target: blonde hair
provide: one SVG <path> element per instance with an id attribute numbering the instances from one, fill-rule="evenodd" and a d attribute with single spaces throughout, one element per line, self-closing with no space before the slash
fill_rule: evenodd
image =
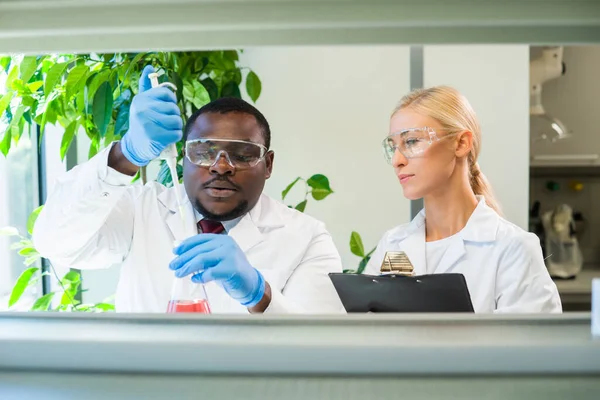
<path id="1" fill-rule="evenodd" d="M 468 156 L 469 174 L 470 185 L 474 193 L 485 197 L 486 204 L 500 214 L 500 208 L 487 179 L 481 171 L 477 161 L 481 146 L 481 128 L 474 110 L 466 98 L 456 89 L 446 86 L 437 86 L 425 89 L 416 89 L 402 98 L 392 115 L 403 109 L 411 109 L 418 113 L 432 118 L 439 122 L 443 128 L 451 132 L 470 131 L 473 136 L 472 149 Z"/>

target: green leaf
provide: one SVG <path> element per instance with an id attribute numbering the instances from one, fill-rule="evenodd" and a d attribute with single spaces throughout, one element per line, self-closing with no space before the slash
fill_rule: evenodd
<path id="1" fill-rule="evenodd" d="M 89 66 L 82 64 L 78 65 L 69 71 L 66 84 L 66 99 L 68 100 L 75 94 L 82 90 L 86 82 L 89 71 Z"/>
<path id="2" fill-rule="evenodd" d="M 92 75 L 90 74 L 87 79 L 88 85 L 87 95 L 88 107 L 89 107 L 90 99 L 94 99 L 96 92 L 101 85 L 108 81 L 111 73 L 110 69 L 106 69 L 101 71 L 96 74 L 90 79 Z M 90 112 L 89 108 L 88 110 L 86 111 Z"/>
<path id="3" fill-rule="evenodd" d="M 351 269 L 344 269 L 343 272 L 345 274 L 352 274 L 356 273 L 356 271 Z"/>
<path id="4" fill-rule="evenodd" d="M 24 262 L 24 265 L 28 267 L 40 259 L 41 259 L 41 255 L 37 254 L 26 258 Z"/>
<path id="5" fill-rule="evenodd" d="M 42 80 L 38 81 L 37 81 L 30 83 L 27 85 L 30 91 L 33 93 L 37 91 L 44 85 L 44 81 Z"/>
<path id="6" fill-rule="evenodd" d="M 62 113 L 59 106 L 60 102 L 61 99 L 57 98 L 50 102 L 49 103 L 46 109 L 46 122 L 50 124 L 55 125 L 57 121 L 58 115 Z"/>
<path id="7" fill-rule="evenodd" d="M 295 206 L 295 209 L 301 212 L 304 212 L 305 209 L 307 204 L 307 200 L 304 200 Z"/>
<path id="8" fill-rule="evenodd" d="M 141 169 L 138 169 L 138 170 L 132 179 L 130 183 L 132 184 L 138 181 L 141 177 L 141 172 L 140 174 Z"/>
<path id="9" fill-rule="evenodd" d="M 25 290 L 28 286 L 33 276 L 40 269 L 36 267 L 31 267 L 22 272 L 12 289 L 10 297 L 9 296 L 8 306 L 11 307 L 20 299 Z"/>
<path id="10" fill-rule="evenodd" d="M 183 97 L 183 82 L 181 78 L 177 72 L 173 71 L 171 71 L 169 75 L 170 81 L 177 87 L 176 96 L 178 102 L 182 101 Z"/>
<path id="11" fill-rule="evenodd" d="M 98 152 L 99 148 L 99 144 L 98 139 L 95 135 L 92 139 L 89 150 L 88 155 L 88 159 L 90 159 L 95 156 Z"/>
<path id="12" fill-rule="evenodd" d="M 7 78 L 5 82 L 5 87 L 9 89 L 14 89 L 13 84 L 13 80 L 14 82 L 17 78 L 18 80 L 19 70 L 19 65 L 17 64 L 13 64 L 10 69 Z"/>
<path id="13" fill-rule="evenodd" d="M 308 179 L 307 183 L 311 188 L 316 189 L 325 189 L 331 191 L 332 191 L 330 187 L 329 181 L 327 177 L 321 174 L 316 174 L 314 175 Z"/>
<path id="14" fill-rule="evenodd" d="M 250 71 L 246 78 L 246 89 L 248 94 L 254 102 L 258 99 L 261 93 L 262 87 L 261 81 L 254 71 Z"/>
<path id="15" fill-rule="evenodd" d="M 109 124 L 111 120 L 113 100 L 113 91 L 109 82 L 104 82 L 97 90 L 94 96 L 92 111 L 93 118 L 101 137 L 105 136 Z"/>
<path id="16" fill-rule="evenodd" d="M 129 126 L 129 120 L 130 104 L 128 104 L 120 107 L 118 111 L 115 123 L 114 136 L 120 136 L 128 130 Z"/>
<path id="17" fill-rule="evenodd" d="M 230 97 L 237 98 L 241 99 L 241 93 L 238 85 L 234 82 L 231 82 L 231 81 L 224 85 L 221 94 L 222 97 Z"/>
<path id="18" fill-rule="evenodd" d="M 12 58 L 11 60 L 11 56 L 2 56 L 4 57 L 0 57 L 0 66 L 5 72 L 9 70 L 8 69 L 10 65 Z"/>
<path id="19" fill-rule="evenodd" d="M 12 89 L 18 91 L 20 95 L 24 95 L 31 94 L 29 89 L 21 79 L 17 78 L 12 81 Z"/>
<path id="20" fill-rule="evenodd" d="M 358 267 L 356 273 L 361 274 L 362 274 L 368 264 L 370 257 L 364 257 L 360 262 Z"/>
<path id="21" fill-rule="evenodd" d="M 30 235 L 34 234 L 33 233 L 33 228 L 41 210 L 43 209 L 43 205 L 38 207 L 29 215 L 27 222 L 27 230 Z"/>
<path id="22" fill-rule="evenodd" d="M 64 284 L 69 283 L 73 283 L 80 282 L 81 280 L 81 276 L 80 272 L 72 270 L 71 270 L 65 274 L 62 279 L 62 283 Z"/>
<path id="23" fill-rule="evenodd" d="M 232 69 L 234 70 L 227 71 L 224 75 L 225 80 L 228 81 L 233 81 L 238 86 L 241 84 L 242 80 L 242 76 L 241 71 L 237 69 Z"/>
<path id="24" fill-rule="evenodd" d="M 311 192 L 312 197 L 316 200 L 322 200 L 326 198 L 329 195 L 333 193 L 331 190 L 323 189 L 313 189 Z"/>
<path id="25" fill-rule="evenodd" d="M 32 124 L 33 121 L 31 117 L 31 114 L 33 110 L 26 112 L 23 115 L 23 120 L 29 124 Z M 26 104 L 25 103 L 25 99 L 23 99 L 23 104 L 27 105 L 27 106 L 35 108 L 36 107 L 35 100 L 33 104 L 30 105 Z"/>
<path id="26" fill-rule="evenodd" d="M 210 96 L 208 92 L 204 86 L 198 81 L 193 81 L 194 94 L 193 103 L 198 109 L 210 102 Z"/>
<path id="27" fill-rule="evenodd" d="M 53 90 L 60 81 L 64 72 L 67 67 L 68 63 L 57 63 L 52 66 L 48 72 L 45 79 L 44 93 L 47 98 Z"/>
<path id="28" fill-rule="evenodd" d="M 125 78 L 128 78 L 131 72 L 133 72 L 137 67 L 138 62 L 143 58 L 150 53 L 146 52 L 141 52 L 143 53 L 137 53 L 131 61 L 128 69 L 125 75 Z"/>
<path id="29" fill-rule="evenodd" d="M 351 233 L 350 244 L 351 253 L 359 257 L 365 257 L 364 250 L 364 246 L 360 234 L 354 231 Z"/>
<path id="30" fill-rule="evenodd" d="M 226 50 L 228 51 L 224 51 L 224 57 L 232 61 L 239 61 L 239 57 L 237 51 L 235 50 Z"/>
<path id="31" fill-rule="evenodd" d="M 122 91 L 116 100 L 115 100 L 113 105 L 115 108 L 119 108 L 123 106 L 131 103 L 132 92 L 130 88 L 127 88 L 123 90 Z"/>
<path id="32" fill-rule="evenodd" d="M 0 144 L 0 153 L 1 151 L 6 157 L 11 146 L 12 133 L 13 127 L 18 126 L 19 124 L 25 109 L 25 106 L 19 105 L 9 125 L 5 131 L 4 136 Z"/>
<path id="33" fill-rule="evenodd" d="M 19 236 L 19 232 L 16 228 L 8 226 L 6 227 L 0 228 L 0 236 Z"/>
<path id="34" fill-rule="evenodd" d="M 20 79 L 25 83 L 29 82 L 29 81 L 35 72 L 38 66 L 37 62 L 37 58 L 34 56 L 25 56 L 22 61 L 20 67 Z"/>
<path id="35" fill-rule="evenodd" d="M 22 249 L 17 253 L 20 255 L 24 257 L 31 257 L 39 254 L 35 248 L 31 247 L 27 247 Z"/>
<path id="36" fill-rule="evenodd" d="M 316 200 L 322 200 L 329 195 L 333 193 L 330 187 L 328 178 L 321 174 L 317 174 L 312 176 L 312 177 L 308 179 L 307 183 L 312 189 L 311 193 L 312 197 Z"/>
<path id="37" fill-rule="evenodd" d="M 86 92 L 85 87 L 83 88 L 77 92 L 76 99 L 76 107 L 78 112 L 85 115 L 86 111 Z"/>
<path id="38" fill-rule="evenodd" d="M 213 79 L 209 78 L 204 78 L 201 82 L 205 89 L 208 91 L 210 98 L 211 101 L 217 100 L 219 96 L 219 89 L 217 85 Z"/>
<path id="39" fill-rule="evenodd" d="M 33 305 L 31 309 L 31 311 L 48 311 L 49 308 L 56 293 L 55 292 L 51 292 L 37 299 Z"/>
<path id="40" fill-rule="evenodd" d="M 75 298 L 81 284 L 80 274 L 75 271 L 71 271 L 65 275 L 61 281 L 64 287 L 65 285 L 65 290 L 62 295 L 60 305 L 66 305 L 70 304 L 74 305 L 78 304 Z"/>
<path id="41" fill-rule="evenodd" d="M 299 177 L 296 178 L 296 179 L 287 186 L 285 190 L 283 190 L 281 195 L 282 197 L 282 201 L 283 201 L 289 192 L 298 181 L 302 179 Z"/>
<path id="42" fill-rule="evenodd" d="M 93 305 L 93 308 L 97 309 L 104 312 L 113 311 L 115 311 L 115 307 L 113 304 L 105 303 L 97 303 Z"/>
<path id="43" fill-rule="evenodd" d="M 3 115 L 6 109 L 9 105 L 14 95 L 14 91 L 13 93 L 12 91 L 7 93 L 0 98 L 0 118 Z"/>
<path id="44" fill-rule="evenodd" d="M 108 128 L 105 136 L 103 139 L 103 147 L 108 147 L 113 141 L 115 137 L 114 134 L 114 127 L 115 127 L 113 123 L 111 123 Z"/>
<path id="45" fill-rule="evenodd" d="M 75 136 L 77 129 L 79 124 L 77 120 L 70 123 L 65 130 L 61 141 L 60 156 L 63 161 Z"/>

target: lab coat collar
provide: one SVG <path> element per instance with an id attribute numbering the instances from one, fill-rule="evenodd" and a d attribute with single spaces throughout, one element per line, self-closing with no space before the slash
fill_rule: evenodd
<path id="1" fill-rule="evenodd" d="M 273 229 L 284 226 L 283 219 L 276 207 L 271 207 L 272 200 L 263 194 L 255 206 L 235 224 L 227 230 L 228 234 L 233 237 L 244 252 L 263 241 L 263 236 L 262 231 L 269 229 Z M 186 209 L 187 219 L 185 225 L 185 232 L 182 222 L 180 213 L 178 209 L 175 193 L 173 188 L 163 191 L 158 197 L 159 202 L 165 206 L 170 212 L 166 217 L 166 222 L 175 240 L 180 241 L 197 234 L 197 223 L 195 211 L 182 185 L 182 206 Z"/>
<path id="2" fill-rule="evenodd" d="M 465 242 L 495 242 L 500 219 L 499 215 L 486 204 L 483 196 L 477 196 L 479 201 L 477 206 L 464 228 L 455 235 L 450 238 L 450 244 L 439 265 L 426 268 L 426 254 L 425 209 L 421 211 L 408 225 L 407 229 L 399 229 L 390 235 L 389 242 L 395 242 L 407 255 L 415 269 L 415 274 L 451 272 L 449 271 L 466 252 Z"/>

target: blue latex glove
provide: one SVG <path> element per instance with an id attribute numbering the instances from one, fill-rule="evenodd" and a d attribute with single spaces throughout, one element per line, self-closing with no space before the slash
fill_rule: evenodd
<path id="1" fill-rule="evenodd" d="M 170 269 L 174 270 L 176 276 L 180 278 L 192 274 L 192 281 L 196 283 L 205 283 L 216 280 L 232 298 L 238 301 L 245 307 L 252 307 L 259 303 L 265 292 L 265 280 L 261 273 L 250 265 L 245 255 L 232 237 L 222 234 L 199 234 L 185 240 L 173 250 L 177 257 L 170 264 Z"/>
<path id="2" fill-rule="evenodd" d="M 134 98 L 131 105 L 129 119 L 129 129 L 121 140 L 121 148 L 124 155 L 130 162 L 138 166 L 144 166 L 157 157 L 168 145 L 179 141 L 182 137 L 182 131 L 183 125 L 175 93 L 165 87 L 152 88 L 148 75 L 154 71 L 153 66 L 146 66 L 143 71 L 139 83 L 139 92 Z"/>

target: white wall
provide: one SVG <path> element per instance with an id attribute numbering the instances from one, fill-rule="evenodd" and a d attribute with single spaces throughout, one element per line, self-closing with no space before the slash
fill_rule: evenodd
<path id="1" fill-rule="evenodd" d="M 256 105 L 269 121 L 272 131 L 272 147 L 275 151 L 274 174 L 267 184 L 266 193 L 280 200 L 282 191 L 297 175 L 307 178 L 316 173 L 322 173 L 329 177 L 334 194 L 322 201 L 309 200 L 306 212 L 325 222 L 342 256 L 345 268 L 355 268 L 360 260 L 350 252 L 349 243 L 350 234 L 354 229 L 361 234 L 367 250 L 375 246 L 385 230 L 409 220 L 409 201 L 405 199 L 391 168 L 384 160 L 380 143 L 387 134 L 390 113 L 402 95 L 409 91 L 409 48 L 405 46 L 320 46 L 315 47 L 255 48 L 246 50 L 241 61 L 255 70 L 262 80 L 263 92 Z M 288 204 L 296 204 L 301 197 L 299 186 L 296 191 L 290 191 Z"/>
<path id="2" fill-rule="evenodd" d="M 469 99 L 479 118 L 482 126 L 482 149 L 479 160 L 482 171 L 488 178 L 502 207 L 505 218 L 525 229 L 528 227 L 529 165 L 529 47 L 525 45 L 461 45 L 459 46 L 426 46 L 424 50 L 424 85 L 429 86 L 445 84 L 457 88 Z"/>

